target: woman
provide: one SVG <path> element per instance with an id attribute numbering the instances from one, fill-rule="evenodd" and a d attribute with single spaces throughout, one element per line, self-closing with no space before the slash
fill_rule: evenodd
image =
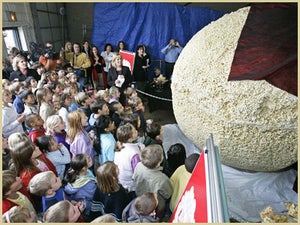
<path id="1" fill-rule="evenodd" d="M 11 72 L 9 79 L 11 81 L 17 80 L 21 82 L 21 81 L 25 81 L 26 78 L 30 76 L 31 76 L 37 80 L 37 81 L 40 80 L 40 76 L 38 74 L 36 70 L 30 69 L 28 67 L 27 63 L 27 59 L 24 56 L 20 55 L 20 54 L 13 58 L 13 65 L 12 63 L 13 69 L 15 71 Z"/>
<path id="2" fill-rule="evenodd" d="M 109 69 L 111 66 L 111 62 L 113 58 L 114 54 L 113 52 L 113 48 L 111 44 L 109 43 L 108 42 L 105 46 L 104 51 L 101 52 L 101 56 L 103 57 L 105 61 L 105 65 L 104 69 L 106 78 L 107 78 Z"/>
<path id="3" fill-rule="evenodd" d="M 72 58 L 73 54 L 72 47 L 72 43 L 70 42 L 66 42 L 65 44 L 65 48 L 61 50 L 60 55 L 64 60 L 67 63 L 69 63 L 71 58 Z"/>
<path id="4" fill-rule="evenodd" d="M 136 55 L 134 63 L 133 76 L 134 80 L 137 82 L 138 88 L 139 89 L 143 91 L 145 90 L 145 87 L 147 79 L 147 70 L 149 66 L 147 62 L 147 60 L 144 56 L 144 49 L 143 45 L 138 45 L 136 51 Z"/>
<path id="5" fill-rule="evenodd" d="M 119 54 L 120 50 L 126 50 L 126 46 L 124 41 L 119 41 L 117 45 L 117 51 Z"/>
<path id="6" fill-rule="evenodd" d="M 92 67 L 92 79 L 94 86 L 95 90 L 97 87 L 98 86 L 103 86 L 105 90 L 106 87 L 107 89 L 107 82 L 106 77 L 104 72 L 105 62 L 103 58 L 99 53 L 99 51 L 97 47 L 96 46 L 92 46 L 92 49 L 90 59 Z"/>
<path id="7" fill-rule="evenodd" d="M 115 86 L 118 87 L 121 95 L 120 97 L 120 101 L 122 104 L 123 105 L 125 104 L 125 100 L 124 91 L 130 84 L 132 81 L 131 73 L 130 72 L 129 67 L 125 66 L 123 66 L 122 61 L 122 56 L 118 53 L 116 53 L 113 58 L 112 61 L 112 66 L 109 70 L 107 78 L 107 82 L 109 87 Z"/>

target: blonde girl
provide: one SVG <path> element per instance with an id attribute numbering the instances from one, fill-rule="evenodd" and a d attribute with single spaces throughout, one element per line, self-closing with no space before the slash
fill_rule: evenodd
<path id="1" fill-rule="evenodd" d="M 108 89 L 103 89 L 105 90 L 100 90 L 95 94 L 95 98 L 96 102 L 98 100 L 104 100 L 108 103 L 110 99 L 109 97 L 109 93 Z"/>
<path id="2" fill-rule="evenodd" d="M 68 142 L 67 144 L 66 137 L 66 125 L 64 121 L 61 116 L 57 115 L 53 115 L 49 117 L 48 116 L 46 123 L 47 131 L 46 129 L 46 134 L 49 135 L 53 136 L 55 140 L 59 143 L 62 143 L 68 150 L 71 156 L 72 156 L 69 150 L 70 150 L 70 146 Z"/>
<path id="3" fill-rule="evenodd" d="M 53 107 L 52 102 L 51 104 L 53 94 L 52 93 L 48 88 L 38 88 L 36 92 L 36 97 L 38 105 L 38 110 L 39 114 L 44 121 L 46 121 L 48 117 L 55 114 L 55 110 Z"/>
<path id="4" fill-rule="evenodd" d="M 75 96 L 78 92 L 78 89 L 77 88 L 73 88 L 72 86 L 68 87 L 65 88 L 63 93 L 69 96 L 69 97 L 71 101 L 70 105 L 68 109 L 70 112 L 73 111 L 77 110 L 78 109 L 78 105 L 77 105 L 75 100 Z"/>
<path id="5" fill-rule="evenodd" d="M 87 155 L 93 160 L 94 155 L 95 155 L 93 147 L 93 141 L 83 127 L 88 125 L 88 119 L 84 112 L 81 110 L 76 110 L 74 111 L 69 113 L 68 118 L 69 128 L 67 132 L 67 140 L 70 144 L 70 151 L 72 154 L 74 156 L 78 154 L 83 153 Z"/>

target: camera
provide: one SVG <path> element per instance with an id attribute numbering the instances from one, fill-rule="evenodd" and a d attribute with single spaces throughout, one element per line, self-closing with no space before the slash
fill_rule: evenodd
<path id="1" fill-rule="evenodd" d="M 43 52 L 43 55 L 48 59 L 52 59 L 54 60 L 59 59 L 59 53 L 55 53 L 53 50 L 53 47 L 46 47 Z"/>

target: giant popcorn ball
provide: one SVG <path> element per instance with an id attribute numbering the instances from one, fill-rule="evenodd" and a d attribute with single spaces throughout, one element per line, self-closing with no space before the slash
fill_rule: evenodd
<path id="1" fill-rule="evenodd" d="M 186 45 L 178 59 L 175 66 L 172 81 L 173 107 L 175 116 L 179 126 L 186 136 L 190 139 L 200 148 L 204 146 L 209 134 L 213 134 L 215 144 L 220 149 L 221 163 L 237 168 L 254 171 L 275 171 L 286 167 L 297 161 L 297 97 L 270 84 L 264 80 L 254 81 L 250 80 L 236 81 L 227 81 L 239 37 L 248 15 L 250 7 L 245 7 L 235 12 L 228 14 L 206 26 L 193 37 Z"/>

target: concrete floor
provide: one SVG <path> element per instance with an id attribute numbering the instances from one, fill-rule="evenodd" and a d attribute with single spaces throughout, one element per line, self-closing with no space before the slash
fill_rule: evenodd
<path id="1" fill-rule="evenodd" d="M 161 109 L 150 112 L 149 111 L 148 103 L 147 99 L 143 99 L 143 103 L 145 108 L 144 116 L 146 120 L 149 119 L 153 119 L 153 121 L 158 123 L 162 125 L 168 124 L 172 124 L 177 123 L 174 115 L 173 110 L 171 110 Z"/>

